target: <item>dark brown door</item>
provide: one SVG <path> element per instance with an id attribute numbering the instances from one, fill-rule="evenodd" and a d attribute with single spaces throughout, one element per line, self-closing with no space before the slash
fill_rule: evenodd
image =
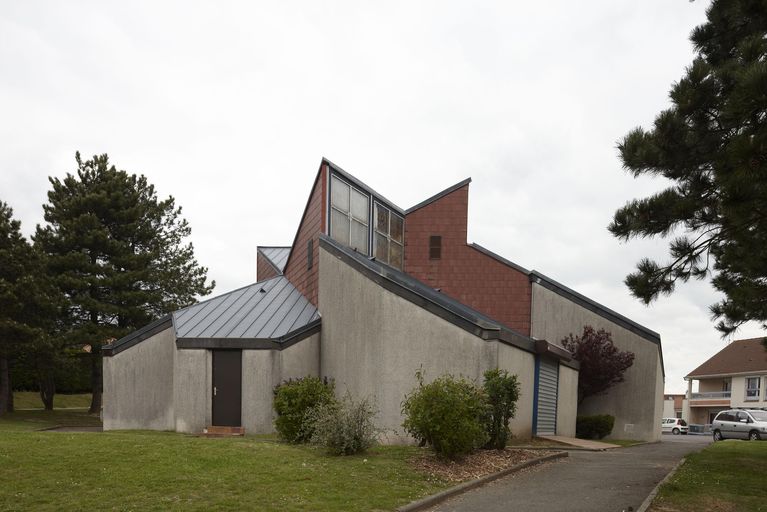
<path id="1" fill-rule="evenodd" d="M 213 387 L 212 414 L 214 426 L 241 426 L 242 367 L 242 352 L 238 350 L 213 350 Z"/>

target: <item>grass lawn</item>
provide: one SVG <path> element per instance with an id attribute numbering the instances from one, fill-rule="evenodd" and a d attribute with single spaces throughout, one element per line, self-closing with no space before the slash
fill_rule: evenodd
<path id="1" fill-rule="evenodd" d="M 91 400 L 91 394 L 56 394 L 54 397 L 54 408 L 89 408 Z M 17 409 L 42 409 L 43 405 L 38 392 L 14 392 L 14 407 Z"/>
<path id="2" fill-rule="evenodd" d="M 0 510 L 182 510 L 353 511 L 387 510 L 447 487 L 444 482 L 432 480 L 410 468 L 406 460 L 420 452 L 417 447 L 378 447 L 361 456 L 333 457 L 313 448 L 288 445 L 261 438 L 206 439 L 172 433 L 139 432 L 78 433 L 9 431 L 0 432 Z"/>
<path id="3" fill-rule="evenodd" d="M 767 510 L 767 504 L 764 475 L 767 474 L 767 441 L 753 442 L 731 440 L 712 444 L 700 452 L 689 455 L 686 461 L 669 481 L 663 485 L 651 508 L 654 512 L 721 511 L 752 511 Z"/>

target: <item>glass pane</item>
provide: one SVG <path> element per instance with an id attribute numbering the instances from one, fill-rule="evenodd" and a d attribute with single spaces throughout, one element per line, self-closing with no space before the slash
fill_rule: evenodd
<path id="1" fill-rule="evenodd" d="M 397 243 L 392 241 L 390 244 L 390 265 L 401 270 L 403 265 L 402 260 L 403 253 L 401 245 Z"/>
<path id="2" fill-rule="evenodd" d="M 368 254 L 368 227 L 354 220 L 351 221 L 351 240 L 350 247 L 367 256 Z"/>
<path id="3" fill-rule="evenodd" d="M 388 240 L 386 237 L 376 233 L 375 238 L 375 257 L 376 259 L 385 263 L 388 263 Z"/>
<path id="4" fill-rule="evenodd" d="M 350 187 L 346 184 L 333 176 L 331 183 L 331 205 L 345 212 L 349 212 L 349 197 Z"/>
<path id="5" fill-rule="evenodd" d="M 390 238 L 395 241 L 402 243 L 403 223 L 403 219 L 392 213 L 390 223 Z"/>
<path id="6" fill-rule="evenodd" d="M 364 224 L 368 224 L 369 218 L 369 201 L 367 196 L 353 189 L 352 188 L 351 197 L 351 212 L 353 217 L 363 222 Z"/>
<path id="7" fill-rule="evenodd" d="M 340 212 L 332 208 L 331 209 L 331 237 L 347 246 L 349 245 L 349 220 L 346 214 Z"/>
<path id="8" fill-rule="evenodd" d="M 376 204 L 376 227 L 377 231 L 385 234 L 389 233 L 388 225 L 389 221 L 389 210 Z"/>

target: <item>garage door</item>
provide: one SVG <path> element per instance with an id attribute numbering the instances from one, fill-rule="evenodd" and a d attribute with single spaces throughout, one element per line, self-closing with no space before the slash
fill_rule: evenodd
<path id="1" fill-rule="evenodd" d="M 559 366 L 557 361 L 540 358 L 539 363 L 536 394 L 537 398 L 536 409 L 536 435 L 555 435 L 556 431 L 557 398 L 558 390 L 558 380 Z"/>

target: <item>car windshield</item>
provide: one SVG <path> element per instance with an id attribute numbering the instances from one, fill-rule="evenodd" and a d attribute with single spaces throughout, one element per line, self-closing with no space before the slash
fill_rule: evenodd
<path id="1" fill-rule="evenodd" d="M 767 411 L 751 411 L 751 414 L 756 421 L 767 421 Z"/>

